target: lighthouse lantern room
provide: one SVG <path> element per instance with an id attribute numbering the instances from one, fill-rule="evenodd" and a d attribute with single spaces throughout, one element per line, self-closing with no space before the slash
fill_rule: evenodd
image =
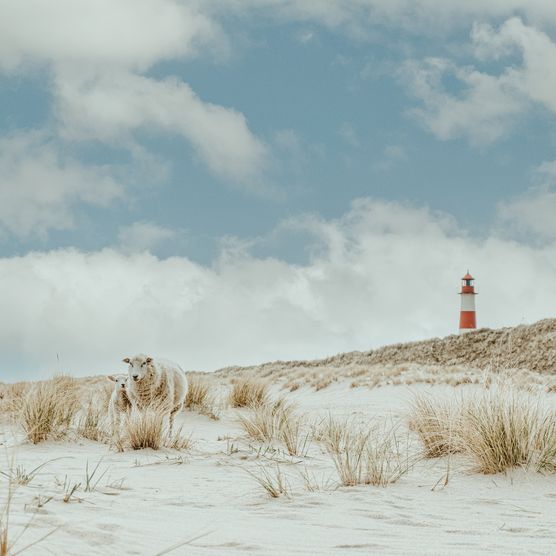
<path id="1" fill-rule="evenodd" d="M 471 331 L 476 329 L 475 295 L 476 295 L 473 276 L 469 275 L 469 270 L 466 275 L 462 278 L 461 293 L 460 291 L 461 303 L 459 329 L 460 334 Z"/>

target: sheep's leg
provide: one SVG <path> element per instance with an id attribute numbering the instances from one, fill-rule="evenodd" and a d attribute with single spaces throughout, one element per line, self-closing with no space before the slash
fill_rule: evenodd
<path id="1" fill-rule="evenodd" d="M 122 422 L 124 417 L 124 413 L 123 412 L 119 412 L 117 418 L 117 437 L 119 441 L 121 437 L 122 426 Z"/>
<path id="2" fill-rule="evenodd" d="M 177 405 L 170 413 L 169 418 L 169 436 L 171 437 L 172 436 L 173 426 L 176 412 L 177 413 L 181 409 L 181 405 Z"/>
<path id="3" fill-rule="evenodd" d="M 175 417 L 175 413 L 173 410 L 169 415 L 169 437 L 171 438 L 173 430 L 174 419 Z"/>
<path id="4" fill-rule="evenodd" d="M 118 431 L 117 426 L 117 417 L 116 413 L 112 408 L 110 411 L 111 428 L 112 438 L 114 440 Z"/>

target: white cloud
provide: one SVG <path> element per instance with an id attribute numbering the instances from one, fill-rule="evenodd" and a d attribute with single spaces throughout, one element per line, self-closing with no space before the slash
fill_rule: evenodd
<path id="1" fill-rule="evenodd" d="M 526 193 L 510 201 L 503 202 L 499 203 L 497 210 L 498 217 L 504 225 L 513 227 L 515 231 L 523 233 L 531 233 L 541 239 L 556 240 L 556 191 L 544 186 L 529 189 Z"/>
<path id="2" fill-rule="evenodd" d="M 155 131 L 182 135 L 191 144 L 205 164 L 226 183 L 233 183 L 248 190 L 260 190 L 268 148 L 250 130 L 244 115 L 235 110 L 204 101 L 197 96 L 187 84 L 174 79 L 159 80 L 145 76 L 144 72 L 161 60 L 178 59 L 206 53 L 208 49 L 227 51 L 227 40 L 217 21 L 176 0 L 145 0 L 139 3 L 132 0 L 101 0 L 94 2 L 83 0 L 57 0 L 47 5 L 37 0 L 22 0 L 16 3 L 0 2 L 0 71 L 28 71 L 38 65 L 45 65 L 51 70 L 56 112 L 66 138 L 92 138 L 136 149 L 134 131 Z"/>
<path id="3" fill-rule="evenodd" d="M 137 130 L 148 130 L 152 127 L 162 133 L 179 134 L 189 141 L 207 167 L 226 182 L 250 190 L 260 190 L 270 158 L 268 146 L 249 129 L 246 117 L 235 110 L 203 101 L 183 82 L 146 77 L 145 72 L 157 62 L 230 51 L 230 43 L 223 26 L 229 22 L 228 16 L 263 17 L 321 25 L 363 36 L 376 27 L 387 25 L 423 34 L 436 33 L 454 26 L 469 26 L 474 22 L 510 18 L 499 31 L 483 23 L 475 25 L 472 36 L 477 57 L 495 51 L 499 57 L 516 48 L 523 55 L 523 65 L 494 75 L 433 58 L 405 67 L 414 94 L 425 104 L 414 112 L 429 130 L 442 139 L 466 136 L 475 144 L 488 144 L 506 135 L 529 102 L 540 102 L 551 110 L 556 110 L 554 57 L 556 49 L 549 36 L 539 30 L 556 26 L 556 7 L 547 0 L 499 0 L 458 3 L 433 0 L 332 0 L 324 3 L 311 0 L 231 0 L 225 3 L 208 0 L 184 3 L 177 0 L 97 0 L 56 0 L 47 4 L 38 0 L 21 0 L 17 2 L 0 1 L 0 67 L 7 71 L 25 71 L 43 64 L 52 70 L 56 111 L 65 133 L 74 137 L 91 137 L 133 148 Z M 461 94 L 454 94 L 442 86 L 445 75 L 460 81 Z M 511 17 L 517 13 L 523 14 L 536 28 Z"/>
<path id="4" fill-rule="evenodd" d="M 124 226 L 119 229 L 118 236 L 118 244 L 123 251 L 132 253 L 134 252 L 151 251 L 162 243 L 174 239 L 177 235 L 177 231 L 149 222 L 136 222 L 128 226 Z"/>
<path id="5" fill-rule="evenodd" d="M 256 189 L 261 186 L 258 180 L 263 173 L 267 151 L 266 145 L 251 133 L 244 116 L 235 110 L 202 101 L 188 85 L 175 79 L 158 81 L 130 73 L 116 72 L 96 77 L 74 70 L 69 73 L 62 73 L 57 79 L 58 114 L 62 124 L 62 132 L 66 138 L 98 138 L 107 142 L 115 141 L 126 142 L 134 130 L 157 130 L 181 135 L 190 142 L 210 169 L 223 178 L 239 182 L 246 188 Z"/>
<path id="6" fill-rule="evenodd" d="M 520 93 L 532 101 L 539 103 L 552 112 L 556 112 L 556 45 L 547 34 L 533 27 L 525 25 L 519 18 L 512 18 L 504 23 L 498 30 L 489 25 L 476 25 L 472 34 L 476 51 L 482 58 L 502 57 L 509 54 L 514 50 L 520 52 L 522 59 L 522 66 L 516 68 L 512 66 L 507 67 L 498 79 L 506 82 L 508 87 L 514 88 L 516 93 Z"/>
<path id="7" fill-rule="evenodd" d="M 467 137 L 473 145 L 486 145 L 503 137 L 511 128 L 516 117 L 526 109 L 526 102 L 505 80 L 481 72 L 469 67 L 457 67 L 446 59 L 429 58 L 421 62 L 407 62 L 401 73 L 411 93 L 422 101 L 424 106 L 410 111 L 427 129 L 442 140 Z M 457 79 L 462 90 L 458 95 L 447 90 L 443 82 L 446 76 Z"/>
<path id="8" fill-rule="evenodd" d="M 73 208 L 78 203 L 105 205 L 121 196 L 124 188 L 112 178 L 109 168 L 92 166 L 85 167 L 70 158 L 61 155 L 54 144 L 38 133 L 22 133 L 0 139 L 0 227 L 19 237 L 44 236 L 50 229 L 61 230 L 72 228 L 74 224 Z"/>
<path id="9" fill-rule="evenodd" d="M 523 233 L 531 235 L 544 241 L 556 241 L 556 161 L 546 161 L 536 169 L 536 178 L 537 184 L 529 188 L 526 192 L 519 196 L 499 203 L 497 207 L 497 216 L 500 223 L 516 235 Z"/>
<path id="10" fill-rule="evenodd" d="M 556 301 L 556 245 L 533 247 L 493 237 L 482 240 L 470 238 L 449 216 L 432 213 L 425 209 L 360 199 L 340 220 L 300 217 L 291 225 L 312 233 L 318 248 L 309 264 L 295 265 L 278 260 L 254 258 L 244 249 L 226 253 L 209 268 L 179 257 L 160 260 L 146 253 L 126 255 L 110 250 L 90 254 L 65 250 L 0 259 L 0 304 L 10 317 L 0 322 L 0 349 L 11 366 L 1 372 L 47 373 L 57 369 L 56 352 L 60 355 L 62 370 L 83 374 L 117 370 L 122 356 L 141 350 L 177 359 L 187 368 L 210 369 L 228 364 L 249 363 L 280 358 L 316 357 L 352 349 L 366 349 L 386 343 L 447 334 L 456 331 L 459 307 L 457 292 L 460 277 L 468 267 L 479 279 L 478 319 L 481 326 L 509 325 L 550 316 Z"/>
<path id="11" fill-rule="evenodd" d="M 450 139 L 463 136 L 468 138 L 472 144 L 485 145 L 504 137 L 510 132 L 518 118 L 535 104 L 540 105 L 552 113 L 556 113 L 556 45 L 547 34 L 533 27 L 525 25 L 519 18 L 511 18 L 497 29 L 488 24 L 475 24 L 472 30 L 471 35 L 475 55 L 478 61 L 503 59 L 511 55 L 520 54 L 522 65 L 517 65 L 511 60 L 497 75 L 480 71 L 475 67 L 457 65 L 445 59 L 429 58 L 420 62 L 408 62 L 400 73 L 407 84 L 409 91 L 423 102 L 423 107 L 412 111 L 428 130 L 441 139 Z M 459 92 L 450 91 L 444 84 L 447 77 L 458 81 Z"/>
<path id="12" fill-rule="evenodd" d="M 200 47 L 213 46 L 225 48 L 225 37 L 215 21 L 175 0 L 105 0 L 56 0 L 46 3 L 40 0 L 20 0 L 16 2 L 0 1 L 0 67 L 11 70 L 28 63 L 45 62 L 56 65 L 70 63 L 87 64 L 102 68 L 107 65 L 138 69 L 146 69 L 159 60 L 189 56 L 196 53 Z"/>

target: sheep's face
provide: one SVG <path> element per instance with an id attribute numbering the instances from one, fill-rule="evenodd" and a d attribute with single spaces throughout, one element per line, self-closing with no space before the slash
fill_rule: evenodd
<path id="1" fill-rule="evenodd" d="M 123 375 L 110 375 L 109 374 L 108 379 L 115 383 L 114 388 L 119 391 L 125 391 L 126 385 L 129 376 L 121 374 Z"/>
<path id="2" fill-rule="evenodd" d="M 126 358 L 122 361 L 128 363 L 129 367 L 128 371 L 130 380 L 137 382 L 141 380 L 150 373 L 152 361 L 151 357 L 141 355 L 131 358 Z"/>

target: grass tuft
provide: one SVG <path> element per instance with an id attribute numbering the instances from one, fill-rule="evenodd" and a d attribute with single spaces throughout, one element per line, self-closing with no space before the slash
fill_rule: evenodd
<path id="1" fill-rule="evenodd" d="M 413 401 L 409 421 L 409 427 L 418 434 L 423 446 L 423 450 L 425 458 L 436 458 L 459 452 L 462 448 L 459 436 L 461 424 L 461 411 L 457 404 L 447 400 L 437 400 L 424 396 L 417 396 Z"/>
<path id="2" fill-rule="evenodd" d="M 106 429 L 106 409 L 107 405 L 103 406 L 97 403 L 91 398 L 83 410 L 78 422 L 77 429 L 77 433 L 84 438 L 94 441 L 101 442 L 105 441 L 108 437 Z"/>
<path id="3" fill-rule="evenodd" d="M 499 473 L 513 467 L 521 467 L 532 468 L 538 471 L 556 472 L 556 412 L 544 407 L 529 394 L 506 388 L 499 388 L 486 392 L 475 399 L 468 400 L 463 407 L 463 425 L 461 433 L 461 441 L 467 454 L 473 458 L 478 471 L 486 474 Z"/>
<path id="4" fill-rule="evenodd" d="M 246 415 L 242 414 L 238 415 L 240 423 L 247 435 L 258 441 L 268 443 L 275 441 L 283 443 L 289 455 L 294 456 L 305 456 L 311 441 L 311 435 L 304 425 L 302 417 L 295 412 L 293 404 L 289 404 L 283 398 L 273 402 L 269 402 L 256 406 Z"/>
<path id="5" fill-rule="evenodd" d="M 206 378 L 199 375 L 188 374 L 188 389 L 185 402 L 185 408 L 207 416 L 215 420 L 219 420 L 219 409 L 216 401 L 216 397 L 212 391 L 209 382 Z"/>
<path id="6" fill-rule="evenodd" d="M 192 434 L 189 434 L 189 436 L 184 436 L 182 432 L 182 427 L 179 427 L 179 429 L 175 431 L 167 441 L 167 446 L 175 450 L 182 451 L 186 451 L 190 450 L 193 445 Z"/>
<path id="7" fill-rule="evenodd" d="M 124 425 L 124 433 L 117 446 L 118 451 L 123 451 L 125 447 L 129 446 L 132 450 L 138 450 L 147 448 L 158 450 L 164 447 L 170 448 L 182 451 L 189 450 L 193 444 L 191 436 L 184 436 L 181 427 L 170 436 L 165 425 L 166 413 L 158 407 L 154 406 L 140 411 L 133 409 L 129 414 L 125 416 Z"/>
<path id="8" fill-rule="evenodd" d="M 20 414 L 21 422 L 28 440 L 35 444 L 51 438 L 59 438 L 64 436 L 68 431 L 79 408 L 79 401 L 76 381 L 72 378 L 64 376 L 59 376 L 52 379 L 35 384 L 27 393 L 23 399 Z"/>
<path id="9" fill-rule="evenodd" d="M 260 465 L 257 472 L 247 471 L 264 490 L 271 498 L 278 498 L 282 496 L 290 497 L 291 494 L 291 490 L 288 482 L 281 470 L 279 464 L 277 464 L 270 468 Z"/>
<path id="10" fill-rule="evenodd" d="M 124 423 L 125 433 L 130 447 L 134 450 L 138 450 L 146 448 L 150 448 L 154 450 L 159 450 L 163 445 L 165 431 L 164 422 L 164 413 L 156 408 L 148 408 L 141 411 L 133 409 L 129 415 L 126 415 Z"/>
<path id="11" fill-rule="evenodd" d="M 418 398 L 414 404 L 410 424 L 421 440 L 426 457 L 437 457 L 462 452 L 471 459 L 477 471 L 486 474 L 500 473 L 514 467 L 519 467 L 552 473 L 556 472 L 556 413 L 552 408 L 543 406 L 537 397 L 504 383 L 500 383 L 474 395 L 449 401 Z"/>
<path id="12" fill-rule="evenodd" d="M 248 407 L 254 407 L 262 405 L 268 402 L 268 384 L 262 381 L 248 378 L 237 380 L 233 385 L 229 397 L 230 406 L 235 408 Z"/>
<path id="13" fill-rule="evenodd" d="M 11 417 L 19 414 L 25 396 L 29 389 L 30 385 L 28 382 L 17 382 L 19 383 L 7 384 L 0 384 L 0 414 L 4 414 Z"/>
<path id="14" fill-rule="evenodd" d="M 359 427 L 348 421 L 337 421 L 330 419 L 324 431 L 323 441 L 328 452 L 333 460 L 340 484 L 344 486 L 370 485 L 383 487 L 396 482 L 409 471 L 412 463 L 408 453 L 401 450 L 395 428 L 377 427 L 369 428 Z"/>

